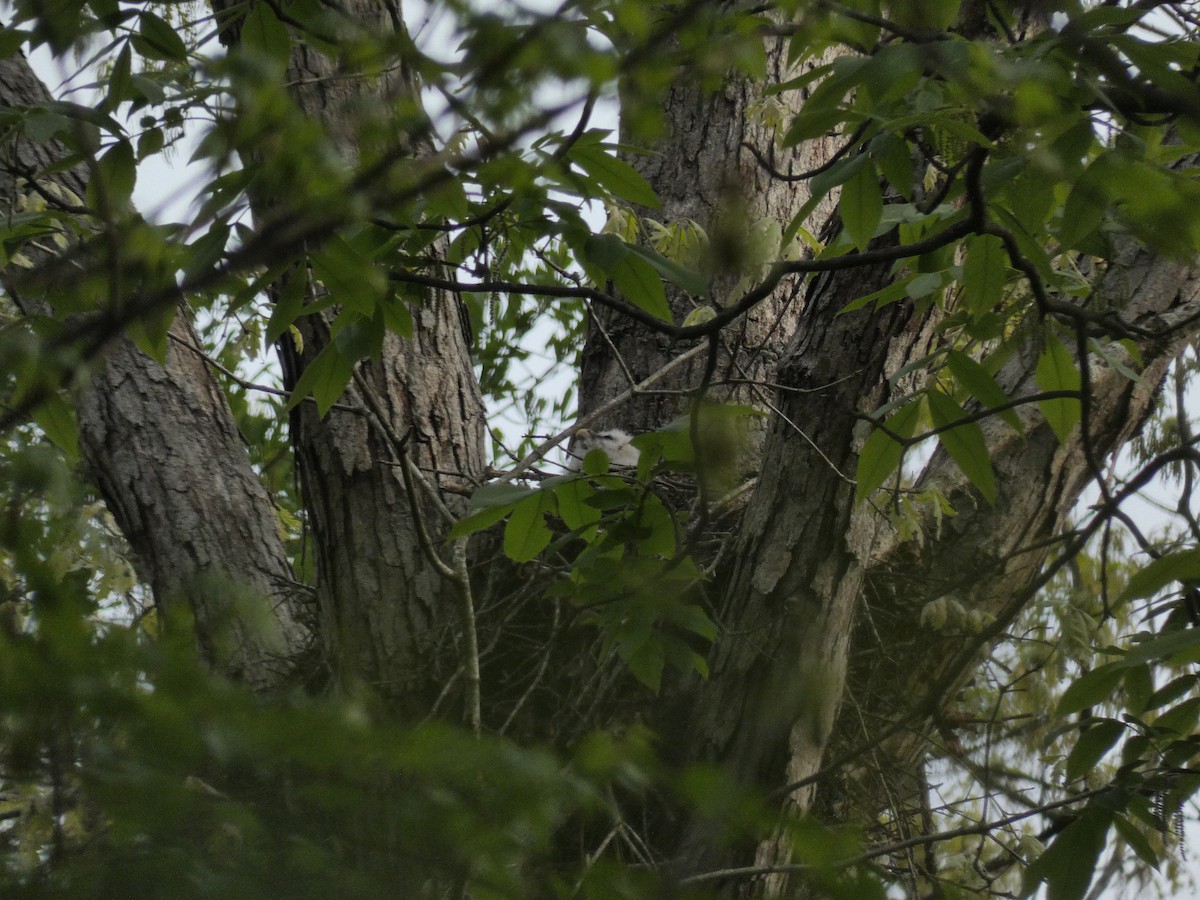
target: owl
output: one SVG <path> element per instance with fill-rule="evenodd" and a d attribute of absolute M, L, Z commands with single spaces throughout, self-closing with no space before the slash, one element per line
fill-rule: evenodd
<path fill-rule="evenodd" d="M 640 454 L 639 449 L 631 444 L 632 436 L 620 429 L 611 429 L 597 432 L 582 427 L 575 432 L 568 453 L 567 469 L 577 471 L 581 468 L 582 460 L 591 450 L 598 449 L 603 450 L 607 455 L 611 466 L 633 467 L 637 465 Z"/>

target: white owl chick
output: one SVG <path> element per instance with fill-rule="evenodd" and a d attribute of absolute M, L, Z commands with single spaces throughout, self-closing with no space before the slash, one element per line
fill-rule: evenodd
<path fill-rule="evenodd" d="M 607 455 L 611 466 L 633 467 L 637 465 L 640 454 L 639 449 L 631 444 L 632 436 L 620 429 L 613 429 L 597 432 L 581 427 L 575 432 L 568 456 L 567 468 L 572 471 L 577 471 L 581 468 L 582 460 L 591 450 L 598 449 L 603 450 Z"/>

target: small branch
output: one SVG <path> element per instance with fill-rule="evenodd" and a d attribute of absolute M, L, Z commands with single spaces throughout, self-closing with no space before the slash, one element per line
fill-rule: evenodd
<path fill-rule="evenodd" d="M 293 392 L 261 384 L 242 378 L 209 355 L 201 348 L 194 345 L 168 330 L 168 338 L 180 346 L 189 350 L 198 356 L 215 371 L 233 382 L 243 389 L 256 391 L 280 397 L 290 402 Z M 359 407 L 338 403 L 333 403 L 330 408 L 345 412 L 360 414 L 364 411 Z M 315 398 L 306 395 L 301 402 L 315 402 Z"/>
<path fill-rule="evenodd" d="M 1082 792 L 1069 798 L 1052 802 L 993 821 L 910 838 L 890 844 L 874 848 L 831 864 L 832 868 L 847 868 L 914 847 L 933 844 L 959 837 L 975 835 L 985 835 L 1028 818 L 1099 796 L 1114 791 L 1112 786 Z M 817 865 L 804 863 L 732 868 L 709 872 L 681 879 L 679 885 L 692 885 L 729 878 L 754 877 L 771 874 L 800 873 L 813 870 Z"/>
<path fill-rule="evenodd" d="M 883 432 L 895 442 L 907 448 L 918 444 L 930 438 L 964 425 L 980 421 L 1017 407 L 1052 399 L 1079 399 L 1081 392 L 1076 390 L 1055 390 L 1032 394 L 979 410 L 947 423 L 910 437 L 903 436 L 889 429 L 884 422 L 871 415 L 860 413 L 852 413 L 856 418 L 869 422 L 872 426 Z"/>
<path fill-rule="evenodd" d="M 786 174 L 776 168 L 773 158 L 768 158 L 756 147 L 748 142 L 742 142 L 741 146 L 748 150 L 762 168 L 776 180 L 792 183 L 808 180 L 832 168 L 854 148 L 862 137 L 870 123 L 869 119 L 861 124 L 850 134 L 845 144 L 836 151 L 821 165 L 797 174 Z"/>
<path fill-rule="evenodd" d="M 591 324 L 594 325 L 612 354 L 628 384 L 632 388 L 637 382 L 623 355 L 612 339 L 607 329 L 593 311 L 590 303 L 584 300 L 589 315 Z"/>
<path fill-rule="evenodd" d="M 559 627 L 561 610 L 559 602 L 554 603 L 554 617 L 552 622 L 550 635 L 546 642 L 538 667 L 530 683 L 515 704 L 503 723 L 496 733 L 503 736 L 519 712 L 524 706 L 542 679 L 550 661 L 550 648 L 553 643 Z"/>
<path fill-rule="evenodd" d="M 544 442 L 528 454 L 511 470 L 505 473 L 498 479 L 499 483 L 509 482 L 538 462 L 553 448 L 568 438 L 579 428 L 587 427 L 664 377 L 675 368 L 698 355 L 704 349 L 704 345 L 697 345 L 669 362 L 640 382 L 610 400 Z"/>
<path fill-rule="evenodd" d="M 746 293 L 737 303 L 719 310 L 715 316 L 700 324 L 688 326 L 675 325 L 624 300 L 594 288 L 556 284 L 536 284 L 498 280 L 464 282 L 405 271 L 392 271 L 388 277 L 394 281 L 463 293 L 512 293 L 525 295 L 587 299 L 615 310 L 658 333 L 680 340 L 706 337 L 717 332 L 764 301 L 787 275 L 841 271 L 923 255 L 958 241 L 975 231 L 973 222 L 957 222 L 926 238 L 912 243 L 857 252 L 833 257 L 776 262 L 757 286 Z"/>

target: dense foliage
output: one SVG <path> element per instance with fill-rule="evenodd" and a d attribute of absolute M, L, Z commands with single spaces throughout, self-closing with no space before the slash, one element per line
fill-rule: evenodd
<path fill-rule="evenodd" d="M 1072 899 L 1115 879 L 1179 883 L 1187 806 L 1200 783 L 1200 587 L 1199 457 L 1187 399 L 1200 304 L 1190 293 L 1200 236 L 1200 18 L 1192 3 L 886 3 L 573 0 L 557 7 L 444 0 L 391 13 L 393 28 L 320 1 L 184 4 L 21 0 L 3 30 L 0 204 L 0 891 L 6 896 L 703 896 L 788 871 L 819 895 L 882 898 L 888 885 L 930 898 L 1032 892 Z M 737 540 L 763 448 L 792 427 L 775 396 L 819 390 L 828 372 L 779 373 L 746 394 L 716 372 L 724 334 L 782 289 L 809 300 L 838 278 L 868 286 L 829 311 L 830 330 L 894 317 L 926 335 L 885 378 L 879 404 L 853 414 L 851 471 L 830 463 L 850 515 L 881 523 L 902 562 L 962 540 L 987 546 L 988 513 L 1009 507 L 1011 447 L 1047 434 L 1055 466 L 1079 467 L 1048 535 L 1018 549 L 1040 564 L 1002 599 L 975 597 L 955 555 L 937 556 L 927 581 L 957 577 L 954 590 L 911 589 L 921 605 L 907 617 L 945 659 L 909 718 L 872 721 L 813 778 L 763 784 L 717 754 L 675 747 L 653 712 L 723 676 L 721 642 L 740 628 L 716 598 L 746 569 L 778 565 Z M 202 361 L 225 397 L 254 472 L 271 496 L 302 645 L 272 684 L 227 661 L 279 608 L 232 578 L 216 614 L 191 592 L 169 595 L 139 539 L 170 523 L 119 509 L 74 412 L 114 345 L 126 339 L 164 367 L 171 352 Z M 455 666 L 429 671 L 442 690 L 418 715 L 339 656 L 330 611 L 314 598 L 328 553 L 287 425 L 352 413 L 368 425 L 410 503 L 421 556 L 453 590 Z M 422 445 L 441 440 L 370 400 L 369 373 L 455 299 L 490 426 L 490 465 L 475 476 L 414 462 Z M 738 114 L 771 140 L 737 150 L 748 171 L 806 193 L 785 219 L 750 215 L 748 174 L 709 222 L 668 212 L 643 163 L 678 125 L 668 108 L 684 90 L 726 98 L 758 85 Z M 608 402 L 679 402 L 677 412 L 635 437 L 637 467 L 615 467 L 601 450 L 563 468 L 584 348 L 616 346 L 601 323 L 699 362 L 696 381 L 670 385 L 667 366 Z M 902 732 L 921 738 L 919 799 L 858 798 L 849 772 Z M 572 721 L 541 692 L 550 659 L 595 691 L 602 713 Z M 302 52 L 338 61 L 319 109 L 296 70 Z M 133 198 L 171 194 L 190 178 L 199 198 L 177 221 Z M 680 862 L 671 852 L 699 833 L 723 853 Z M 40 72 L 70 71 L 49 97 L 23 61 L 36 51 Z M 827 793 L 798 809 L 784 798 L 820 777 Z M 517 643 L 487 642 L 494 619 L 516 622 Z M 593 403 L 577 423 L 610 422 L 615 408 Z M 820 163 L 796 172 L 792 156 L 820 145 Z M 340 83 L 386 84 L 382 93 L 338 94 Z"/>

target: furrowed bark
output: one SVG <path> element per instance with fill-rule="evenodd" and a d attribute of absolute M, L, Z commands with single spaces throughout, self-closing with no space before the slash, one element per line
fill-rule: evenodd
<path fill-rule="evenodd" d="M 811 778 L 822 769 L 841 703 L 849 655 L 866 633 L 891 633 L 876 621 L 855 627 L 858 599 L 880 565 L 872 548 L 887 542 L 881 517 L 867 506 L 854 507 L 852 478 L 865 431 L 853 413 L 868 414 L 915 382 L 889 386 L 887 378 L 926 353 L 937 323 L 937 313 L 916 317 L 907 303 L 877 314 L 836 317 L 843 304 L 891 282 L 885 270 L 819 277 L 803 301 L 785 288 L 777 293 L 788 313 L 772 320 L 775 339 L 797 334 L 781 361 L 751 353 L 749 363 L 723 360 L 726 375 L 749 373 L 782 386 L 756 490 L 740 534 L 719 609 L 722 634 L 710 660 L 712 676 L 686 706 L 690 727 L 682 743 L 699 758 L 720 760 L 746 782 L 766 790 Z M 956 535 L 934 544 L 957 573 L 987 539 L 1011 547 L 1051 534 L 1090 478 L 1077 453 L 1061 452 L 1045 427 L 1032 433 L 1014 461 L 1002 447 L 996 460 L 999 481 L 1012 490 L 1028 468 L 1048 477 L 1027 495 L 1000 498 L 1009 513 L 976 529 L 957 519 L 947 525 Z M 728 117 L 745 126 L 745 107 L 728 100 L 738 92 L 737 84 L 700 115 L 682 101 L 687 89 L 677 87 L 666 101 L 672 136 L 647 157 L 631 156 L 664 199 L 665 208 L 710 224 L 735 166 L 712 147 L 733 147 L 735 141 L 704 142 L 708 134 L 724 135 Z M 672 357 L 661 338 L 652 339 L 598 317 L 607 334 L 591 336 L 585 358 L 584 411 L 629 383 L 613 357 L 623 355 L 636 379 Z M 860 676 L 874 675 L 870 685 L 852 678 L 850 690 L 870 696 L 868 715 L 912 709 L 919 688 L 937 678 L 927 670 L 937 658 L 924 635 L 911 639 L 906 673 L 866 666 Z M 1107 434 L 1096 445 L 1102 455 L 1123 444 L 1148 412 L 1152 394 L 1096 375 L 1099 397 L 1093 422 Z M 653 429 L 681 410 L 678 397 L 642 401 L 605 424 Z M 717 867 L 725 856 L 701 827 L 686 836 L 682 850 L 685 871 Z M 997 603 L 1028 586 L 1045 557 L 1032 554 L 1009 567 L 990 592 Z M 761 846 L 757 862 L 766 865 L 789 862 L 787 841 L 770 841 Z M 814 780 L 791 794 L 787 805 L 796 812 L 811 809 L 818 784 Z M 863 711 L 859 707 L 842 715 L 837 750 L 845 743 Z M 1148 366 L 1146 377 L 1157 386 L 1170 353 Z M 766 879 L 750 890 L 784 891 L 785 879 Z M 874 794 L 876 807 L 860 809 L 853 821 L 872 822 L 880 793 Z M 753 337 L 730 341 L 741 352 L 761 347 Z M 699 379 L 694 367 L 674 383 L 693 388 Z M 906 636 L 917 625 L 920 608 L 913 612 L 909 594 Z M 888 682 L 877 705 L 871 692 L 880 680 Z M 1035 13 L 1021 28 L 1035 30 L 1044 24 Z M 683 160 L 683 177 L 672 177 L 678 158 Z M 771 196 L 761 184 L 751 197 Z M 928 563 L 911 580 L 928 577 Z M 1034 494 L 1044 510 L 1029 509 Z M 677 298 L 677 316 L 688 310 Z M 960 483 L 955 496 L 971 493 Z"/>
<path fill-rule="evenodd" d="M 719 760 L 746 785 L 768 792 L 819 769 L 841 700 L 853 625 L 865 575 L 863 564 L 880 522 L 870 508 L 853 504 L 856 458 L 865 434 L 855 414 L 872 411 L 909 385 L 889 385 L 886 376 L 927 352 L 934 332 L 931 317 L 918 315 L 912 303 L 900 302 L 878 310 L 839 317 L 838 312 L 850 299 L 871 292 L 891 278 L 886 265 L 819 277 L 810 287 L 805 316 L 779 370 L 779 381 L 787 388 L 777 400 L 780 414 L 769 433 L 759 481 L 743 519 L 718 610 L 722 634 L 710 658 L 711 678 L 697 693 L 690 737 L 700 758 Z M 686 837 L 682 852 L 688 871 L 716 868 L 728 861 L 701 827 Z M 767 864 L 790 858 L 790 847 L 783 841 L 765 845 L 756 862 Z M 807 810 L 812 788 L 790 799 L 794 811 Z"/>
<path fill-rule="evenodd" d="M 787 225 L 811 197 L 807 181 L 783 182 L 768 172 L 763 162 L 790 176 L 810 171 L 826 163 L 841 145 L 837 140 L 815 141 L 784 151 L 777 146 L 777 128 L 763 121 L 764 82 L 732 77 L 722 92 L 708 93 L 696 85 L 694 76 L 685 72 L 668 90 L 663 102 L 665 136 L 642 153 L 628 153 L 624 158 L 654 186 L 662 207 L 637 211 L 668 226 L 693 221 L 706 230 L 714 246 L 708 263 L 715 265 L 712 302 L 687 296 L 677 290 L 667 290 L 675 322 L 680 323 L 697 307 L 713 302 L 719 308 L 739 299 L 732 291 L 743 278 L 742 290 L 755 279 L 747 258 L 765 251 L 771 259 L 776 248 L 757 246 L 753 226 L 766 219 Z M 802 304 L 797 284 L 786 284 L 721 334 L 722 350 L 708 398 L 765 407 L 781 355 L 801 314 Z M 580 383 L 580 414 L 584 416 L 630 387 L 655 372 L 695 344 L 647 334 L 645 327 L 604 309 L 592 309 L 592 327 L 583 353 Z M 596 427 L 619 427 L 632 433 L 657 429 L 688 410 L 702 379 L 706 359 L 702 353 L 648 391 L 602 417 Z M 782 81 L 830 61 L 821 57 L 789 69 L 786 40 L 767 39 L 769 81 Z M 819 204 L 806 225 L 814 231 L 827 219 L 837 199 L 832 196 Z M 781 94 L 779 102 L 801 103 Z"/>
<path fill-rule="evenodd" d="M 77 402 L 80 445 L 89 470 L 135 554 L 139 574 L 150 586 L 169 623 L 184 607 L 190 611 L 201 654 L 214 670 L 263 691 L 290 685 L 296 661 L 310 639 L 302 623 L 305 592 L 294 581 L 271 500 L 254 471 L 226 400 L 197 349 L 200 342 L 182 306 L 170 331 L 173 338 L 162 366 L 122 336 L 113 340 L 98 368 L 79 392 Z M 0 171 L 0 196 L 7 211 L 15 211 L 18 178 L 54 182 L 81 198 L 85 196 L 88 173 L 83 166 L 47 177 L 41 171 L 64 156 L 63 147 L 38 145 L 19 137 L 7 145 Z M 0 104 L 17 107 L 48 102 L 50 95 L 22 56 L 0 60 Z M 55 259 L 47 250 L 35 262 L 53 267 Z"/>
<path fill-rule="evenodd" d="M 413 313 L 414 331 L 411 340 L 388 333 L 378 361 L 363 361 L 342 402 L 361 411 L 332 410 L 322 418 L 311 404 L 300 405 L 292 415 L 292 436 L 316 552 L 321 632 L 328 657 L 340 685 L 349 692 L 365 690 L 383 700 L 387 715 L 413 722 L 429 714 L 438 695 L 460 669 L 469 670 L 464 648 L 459 586 L 445 576 L 431 552 L 448 564 L 452 554 L 437 541 L 447 527 L 441 507 L 462 511 L 461 496 L 441 490 L 447 480 L 460 490 L 482 480 L 484 413 L 463 324 L 466 318 L 457 297 L 432 291 Z M 371 77 L 344 68 L 342 61 L 324 56 L 297 34 L 286 80 L 298 108 L 323 126 L 348 166 L 358 162 L 357 131 L 363 115 L 390 106 L 395 96 L 410 96 L 419 89 L 405 66 Z M 296 349 L 285 334 L 281 351 L 290 385 L 328 343 L 333 314 L 303 316 L 295 323 L 303 338 L 303 350 Z M 339 8 L 340 27 L 376 36 L 403 30 L 399 3 L 356 0 Z M 416 465 L 436 500 L 416 482 L 411 498 L 401 469 L 406 458 Z M 399 161 L 422 155 L 423 142 L 397 136 Z M 233 23 L 222 38 L 235 43 L 238 26 Z M 422 528 L 432 537 L 433 546 L 423 546 Z M 226 3 L 213 4 L 219 15 L 226 13 Z"/>

